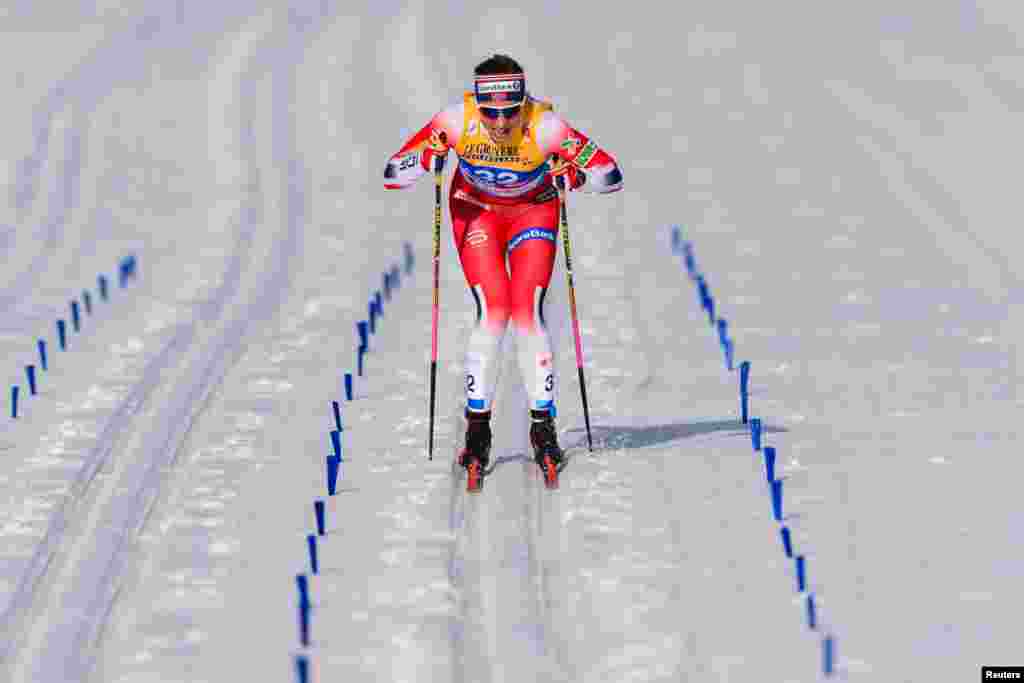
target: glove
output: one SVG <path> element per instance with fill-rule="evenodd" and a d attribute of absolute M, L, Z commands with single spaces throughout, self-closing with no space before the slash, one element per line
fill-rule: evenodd
<path fill-rule="evenodd" d="M 427 147 L 423 151 L 421 155 L 421 164 L 424 169 L 428 171 L 433 170 L 434 159 L 439 158 L 444 159 L 449 151 L 449 147 L 447 144 L 447 137 L 446 133 L 435 129 L 432 131 L 427 143 Z"/>
<path fill-rule="evenodd" d="M 571 190 L 575 190 L 583 186 L 586 181 L 586 176 L 584 172 L 572 163 L 554 155 L 549 162 L 549 171 L 553 179 L 562 176 L 565 180 L 566 186 Z"/>

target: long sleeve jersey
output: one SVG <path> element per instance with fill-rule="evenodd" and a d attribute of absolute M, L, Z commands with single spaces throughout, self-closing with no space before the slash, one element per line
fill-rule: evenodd
<path fill-rule="evenodd" d="M 472 92 L 466 92 L 462 103 L 448 107 L 437 114 L 388 161 L 384 175 L 386 189 L 400 189 L 408 187 L 430 170 L 434 152 L 429 143 L 432 132 L 444 132 L 449 147 L 454 150 L 458 158 L 459 172 L 475 191 L 504 202 L 515 202 L 528 199 L 551 184 L 547 161 L 554 153 L 584 172 L 586 180 L 579 190 L 605 194 L 621 189 L 623 178 L 615 159 L 587 136 L 574 128 L 554 112 L 550 103 L 528 96 L 523 111 L 523 124 L 509 143 L 495 144 L 480 121 L 480 115 Z"/>

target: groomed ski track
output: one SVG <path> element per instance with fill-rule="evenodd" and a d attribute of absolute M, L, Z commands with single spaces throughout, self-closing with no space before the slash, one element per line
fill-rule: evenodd
<path fill-rule="evenodd" d="M 295 251 L 301 247 L 304 194 L 303 174 L 294 154 L 289 106 L 293 81 L 290 72 L 302 52 L 302 32 L 312 23 L 302 14 L 287 15 L 287 21 L 275 28 L 273 12 L 266 12 L 243 26 L 240 35 L 223 42 L 221 17 L 205 16 L 206 23 L 182 32 L 194 50 L 202 39 L 225 44 L 228 55 L 212 76 L 211 93 L 223 99 L 225 111 L 211 110 L 215 122 L 222 113 L 233 128 L 211 132 L 239 156 L 217 158 L 215 176 L 224 183 L 220 210 L 210 214 L 233 226 L 228 244 L 233 245 L 218 286 L 206 300 L 193 305 L 191 318 L 174 325 L 162 347 L 146 364 L 141 375 L 109 417 L 70 486 L 70 492 L 51 512 L 48 528 L 3 612 L 4 633 L 22 635 L 4 639 L 3 662 L 15 680 L 49 681 L 81 679 L 95 666 L 97 644 L 123 579 L 130 550 L 193 423 L 239 353 L 252 326 L 272 318 L 289 284 Z M 124 63 L 147 61 L 124 50 L 107 58 Z M 54 199 L 63 216 L 75 207 L 67 193 Z M 46 255 L 45 250 L 31 260 L 34 266 Z M 99 99 L 93 82 L 88 96 Z M 77 149 L 70 156 L 78 163 Z"/>
<path fill-rule="evenodd" d="M 819 681 L 821 653 L 772 521 L 762 465 L 739 421 L 735 373 L 728 373 L 679 258 L 670 251 L 668 225 L 682 224 L 744 357 L 754 361 L 753 406 L 779 450 L 788 525 L 807 560 L 822 626 L 838 633 L 842 681 L 958 679 L 1019 650 L 1016 625 L 1024 547 L 1019 542 L 1019 284 L 1004 227 L 1014 203 L 982 190 L 992 147 L 1015 149 L 1010 138 L 979 129 L 1014 130 L 1019 91 L 969 65 L 1008 47 L 993 25 L 962 33 L 960 17 L 922 3 L 917 16 L 940 48 L 890 29 L 879 51 L 877 26 L 893 23 L 864 7 L 804 8 L 812 36 L 772 8 L 739 3 L 666 10 L 541 4 L 494 10 L 412 0 L 334 16 L 331 3 L 281 4 L 250 19 L 193 2 L 167 4 L 159 22 L 188 44 L 203 25 L 211 42 L 190 57 L 123 52 L 154 71 L 84 107 L 99 130 L 175 142 L 115 159 L 153 173 L 173 158 L 197 207 L 169 219 L 163 194 L 102 176 L 83 153 L 97 138 L 77 114 L 51 117 L 39 180 L 18 176 L 42 230 L 39 241 L 9 240 L 20 301 L 0 313 L 21 335 L 28 320 L 50 323 L 70 294 L 133 247 L 141 248 L 141 277 L 80 337 L 16 427 L 0 433 L 5 462 L 0 499 L 5 505 L 3 577 L 26 577 L 17 625 L 31 627 L 17 651 L 18 681 L 79 679 L 123 683 L 294 680 L 294 654 L 310 655 L 314 681 L 673 681 Z M 509 339 L 495 407 L 495 470 L 477 496 L 451 464 L 461 433 L 462 353 L 474 308 L 443 226 L 438 451 L 425 461 L 432 186 L 397 194 L 380 190 L 380 163 L 406 133 L 460 95 L 470 66 L 493 50 L 509 50 L 530 70 L 531 88 L 621 157 L 628 190 L 608 198 L 571 194 L 569 211 L 596 452 L 587 454 L 569 330 L 561 249 L 546 306 L 558 354 L 560 439 L 574 455 L 557 492 L 546 491 L 527 454 L 525 400 Z M 342 403 L 344 466 L 312 588 L 312 645 L 297 647 L 294 574 L 307 571 L 313 499 L 325 498 L 323 468 L 342 372 L 354 371 L 354 324 L 405 240 L 412 240 L 418 265 L 386 307 L 353 403 Z M 77 167 L 95 210 L 73 201 L 67 217 L 41 199 L 65 196 Z M 197 72 L 209 64 L 209 111 L 191 112 Z M 23 554 L 44 519 L 54 534 L 29 554 L 35 569 L 23 574 Z M 915 57 L 951 47 L 962 50 L 943 63 Z M 964 94 L 985 112 L 949 112 Z M 135 215 L 107 213 L 116 200 L 141 207 Z M 144 16 L 124 25 L 150 31 Z"/>

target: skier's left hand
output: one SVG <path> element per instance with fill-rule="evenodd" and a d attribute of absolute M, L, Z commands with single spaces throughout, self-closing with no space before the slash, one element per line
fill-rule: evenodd
<path fill-rule="evenodd" d="M 444 159 L 449 151 L 449 147 L 447 143 L 447 136 L 443 131 L 433 130 L 421 155 L 421 164 L 425 170 L 432 170 L 435 157 Z"/>
<path fill-rule="evenodd" d="M 585 173 L 571 162 L 561 159 L 558 155 L 553 155 L 549 162 L 549 171 L 553 178 L 560 176 L 565 177 L 566 186 L 571 190 L 575 190 L 582 186 L 586 181 L 586 177 Z"/>

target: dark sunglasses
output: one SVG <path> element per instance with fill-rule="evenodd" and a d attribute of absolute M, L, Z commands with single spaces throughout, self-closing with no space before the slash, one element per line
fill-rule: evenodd
<path fill-rule="evenodd" d="M 480 107 L 479 109 L 482 116 L 488 119 L 496 119 L 503 114 L 506 119 L 515 118 L 521 111 L 522 105 L 516 105 L 516 106 L 504 108 Z"/>

